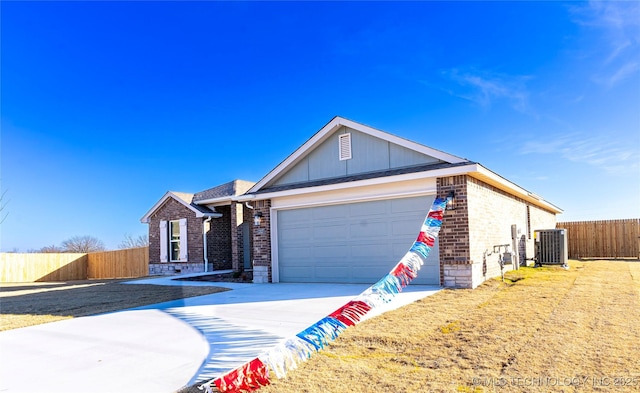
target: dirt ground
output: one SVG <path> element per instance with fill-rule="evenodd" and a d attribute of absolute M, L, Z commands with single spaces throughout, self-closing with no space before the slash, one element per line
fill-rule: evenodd
<path fill-rule="evenodd" d="M 121 283 L 128 280 L 85 280 L 79 281 L 60 282 L 0 284 L 0 331 L 40 324 L 58 320 L 103 313 L 168 301 L 226 291 L 227 289 L 218 287 L 172 286 L 166 286 L 142 284 L 131 285 Z"/>

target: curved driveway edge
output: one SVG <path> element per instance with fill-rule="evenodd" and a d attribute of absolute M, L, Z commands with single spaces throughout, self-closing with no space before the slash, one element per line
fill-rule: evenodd
<path fill-rule="evenodd" d="M 210 285 L 230 288 L 230 291 L 156 304 L 102 315 L 65 320 L 48 324 L 0 332 L 0 392 L 25 392 L 39 386 L 50 392 L 173 392 L 183 387 L 213 378 L 242 364 L 301 331 L 343 305 L 370 286 L 366 284 L 237 284 L 233 283 L 176 281 L 165 277 L 132 281 L 127 284 L 190 285 Z M 410 285 L 383 309 L 377 309 L 367 319 L 435 293 L 441 288 L 432 286 Z"/>

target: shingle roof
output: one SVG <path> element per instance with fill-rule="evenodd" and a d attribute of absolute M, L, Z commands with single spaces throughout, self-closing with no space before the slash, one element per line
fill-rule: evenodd
<path fill-rule="evenodd" d="M 263 188 L 252 194 L 259 194 L 269 192 L 275 192 L 301 188 L 321 186 L 370 179 L 375 178 L 399 175 L 411 173 L 424 172 L 440 169 L 475 164 L 474 162 L 468 161 L 457 163 L 435 163 L 392 169 L 381 171 L 369 172 L 355 175 L 335 178 L 322 179 L 314 181 L 288 184 Z"/>
<path fill-rule="evenodd" d="M 252 187 L 255 183 L 253 182 L 242 180 L 233 180 L 233 181 L 196 193 L 192 195 L 192 201 L 189 202 L 197 203 L 201 201 L 220 198 L 242 195 Z"/>
<path fill-rule="evenodd" d="M 215 210 L 210 209 L 205 206 L 201 206 L 194 203 L 193 204 L 194 194 L 188 193 L 171 191 L 171 194 L 180 199 L 193 208 L 205 214 L 212 213 L 216 213 Z"/>

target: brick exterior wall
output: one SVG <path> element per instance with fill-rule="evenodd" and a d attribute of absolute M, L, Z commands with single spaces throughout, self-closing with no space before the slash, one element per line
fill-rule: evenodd
<path fill-rule="evenodd" d="M 203 235 L 203 224 L 206 218 L 200 218 L 191 210 L 171 197 L 149 217 L 149 275 L 165 275 L 204 272 Z M 215 210 L 223 215 L 219 218 L 212 218 L 208 224 L 207 237 L 207 253 L 209 265 L 207 271 L 232 269 L 231 206 L 218 206 Z M 160 262 L 160 221 L 178 220 L 183 218 L 187 218 L 187 234 L 188 260 L 184 262 Z"/>
<path fill-rule="evenodd" d="M 149 264 L 160 263 L 160 221 L 164 220 L 169 221 L 187 218 L 187 232 L 188 260 L 186 262 L 203 264 L 204 260 L 203 255 L 202 218 L 197 218 L 194 212 L 186 207 L 181 203 L 171 197 L 150 216 L 149 227 Z"/>
<path fill-rule="evenodd" d="M 232 253 L 231 249 L 232 245 L 230 227 L 231 229 L 231 210 L 230 206 L 215 206 L 216 212 L 221 213 L 223 217 L 211 219 L 209 231 L 207 233 L 207 248 L 208 260 L 211 270 L 226 270 L 232 268 Z"/>
<path fill-rule="evenodd" d="M 440 274 L 440 284 L 446 287 L 472 287 L 471 261 L 469 242 L 469 217 L 467 195 L 467 180 L 465 175 L 436 179 L 437 197 L 446 198 L 452 190 L 455 194 L 455 210 L 446 210 L 439 236 Z"/>
<path fill-rule="evenodd" d="M 451 190 L 455 190 L 456 208 L 445 213 L 439 240 L 441 269 L 441 284 L 446 287 L 467 288 L 475 288 L 487 279 L 500 276 L 501 272 L 497 253 L 493 253 L 495 245 L 508 244 L 511 252 L 518 251 L 520 255 L 515 264 L 505 265 L 504 272 L 515 268 L 517 263 L 524 264 L 525 258 L 533 258 L 533 239 L 528 239 L 527 232 L 539 229 L 555 228 L 555 214 L 530 204 L 522 199 L 507 193 L 479 180 L 465 175 L 437 179 L 437 192 L 439 197 L 446 197 Z M 511 233 L 511 227 L 514 223 L 517 227 L 518 233 L 514 251 Z M 529 210 L 529 219 L 527 215 L 527 205 Z"/>
<path fill-rule="evenodd" d="M 260 226 L 253 226 L 253 283 L 263 283 L 272 282 L 271 240 L 270 226 L 270 216 L 271 200 L 254 201 L 254 214 L 258 213 L 262 214 L 261 222 Z"/>

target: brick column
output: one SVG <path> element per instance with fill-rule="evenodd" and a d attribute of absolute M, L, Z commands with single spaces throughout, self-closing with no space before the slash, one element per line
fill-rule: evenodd
<path fill-rule="evenodd" d="M 254 214 L 262 214 L 260 226 L 254 226 L 252 234 L 253 238 L 252 246 L 253 248 L 253 283 L 265 283 L 272 282 L 271 245 L 270 222 L 270 216 L 271 200 L 263 200 L 254 202 Z"/>
<path fill-rule="evenodd" d="M 470 258 L 468 202 L 467 197 L 467 175 L 462 175 L 438 178 L 436 182 L 437 186 L 437 195 L 442 198 L 446 198 L 452 190 L 455 194 L 455 210 L 446 210 L 439 236 L 440 276 L 441 285 L 446 287 L 469 288 L 473 286 L 473 275 L 472 262 Z"/>
<path fill-rule="evenodd" d="M 243 270 L 243 247 L 242 224 L 244 220 L 243 207 L 242 203 L 231 202 L 230 226 L 231 236 L 231 250 L 232 268 L 235 272 L 239 272 Z"/>

